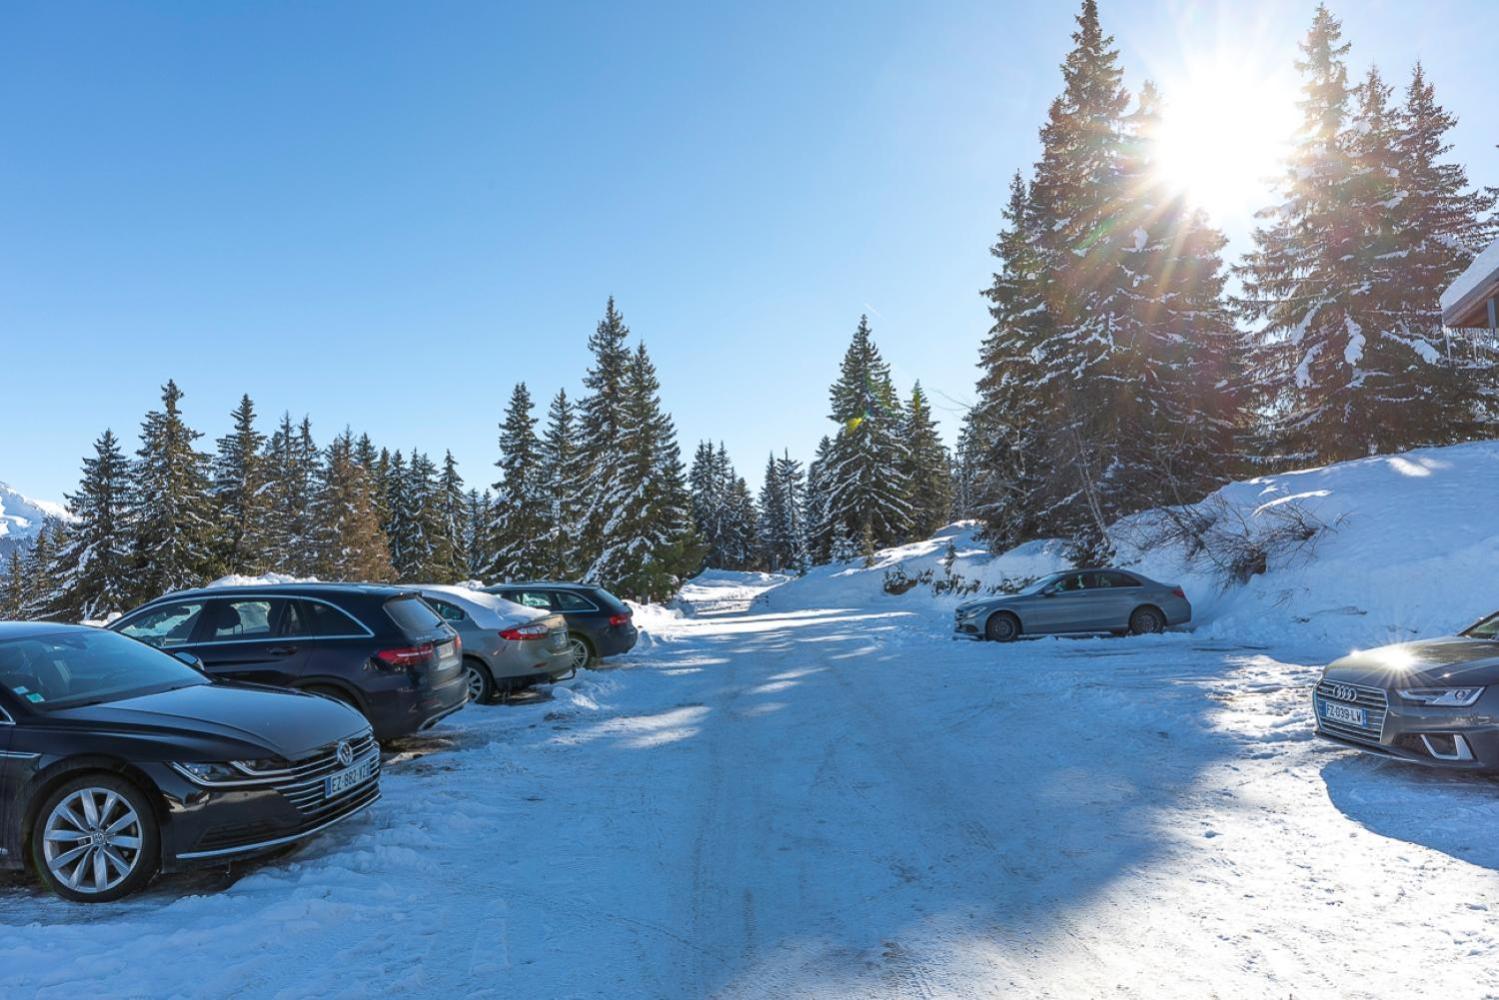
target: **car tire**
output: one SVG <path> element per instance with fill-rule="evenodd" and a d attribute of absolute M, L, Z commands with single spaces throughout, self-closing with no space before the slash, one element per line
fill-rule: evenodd
<path fill-rule="evenodd" d="M 596 658 L 592 646 L 586 638 L 577 633 L 569 633 L 568 642 L 572 668 L 576 670 L 592 667 Z"/>
<path fill-rule="evenodd" d="M 1164 631 L 1165 623 L 1163 614 L 1155 608 L 1146 606 L 1136 609 L 1129 618 L 1129 630 L 1132 635 L 1158 634 Z"/>
<path fill-rule="evenodd" d="M 470 702 L 481 704 L 492 704 L 497 700 L 498 692 L 496 683 L 487 665 L 477 658 L 465 657 L 463 661 L 468 685 Z"/>
<path fill-rule="evenodd" d="M 985 622 L 985 640 L 997 642 L 1010 642 L 1018 638 L 1021 632 L 1019 620 L 1010 612 L 1000 612 L 993 615 Z"/>
<path fill-rule="evenodd" d="M 152 800 L 133 783 L 117 775 L 94 773 L 70 779 L 52 791 L 41 804 L 30 828 L 30 861 L 45 887 L 65 899 L 75 902 L 110 902 L 141 890 L 160 867 L 160 831 Z"/>

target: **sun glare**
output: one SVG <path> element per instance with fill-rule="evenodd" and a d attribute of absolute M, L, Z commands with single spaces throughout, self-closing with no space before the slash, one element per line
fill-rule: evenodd
<path fill-rule="evenodd" d="M 1191 68 L 1179 78 L 1161 82 L 1164 105 L 1160 139 L 1160 163 L 1167 180 L 1188 195 L 1221 225 L 1235 218 L 1245 218 L 1267 203 L 1273 183 L 1299 121 L 1295 83 L 1282 76 L 1267 73 L 1248 63 L 1221 58 Z"/>

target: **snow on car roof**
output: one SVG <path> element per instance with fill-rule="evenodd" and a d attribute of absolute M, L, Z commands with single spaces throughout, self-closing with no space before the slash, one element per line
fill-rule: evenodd
<path fill-rule="evenodd" d="M 460 607 L 482 626 L 499 628 L 520 621 L 528 621 L 547 616 L 548 612 L 518 604 L 497 596 L 460 585 L 430 584 L 414 584 L 405 588 L 419 593 L 433 595 L 452 602 Z"/>

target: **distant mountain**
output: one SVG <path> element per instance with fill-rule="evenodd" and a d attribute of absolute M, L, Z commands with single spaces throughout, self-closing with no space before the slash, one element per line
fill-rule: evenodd
<path fill-rule="evenodd" d="M 28 545 L 49 518 L 72 520 L 63 504 L 50 501 L 36 500 L 19 493 L 4 482 L 0 482 L 0 558 L 7 558 L 14 547 Z"/>

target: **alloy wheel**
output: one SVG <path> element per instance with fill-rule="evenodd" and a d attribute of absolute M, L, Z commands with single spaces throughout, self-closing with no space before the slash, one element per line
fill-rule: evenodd
<path fill-rule="evenodd" d="M 484 674 L 483 669 L 478 663 L 469 662 L 465 664 L 468 693 L 468 698 L 471 703 L 484 703 L 491 700 L 493 690 L 489 678 Z"/>
<path fill-rule="evenodd" d="M 591 652 L 586 642 L 578 636 L 569 636 L 570 661 L 572 669 L 576 671 L 588 667 L 591 659 Z"/>
<path fill-rule="evenodd" d="M 88 895 L 103 893 L 116 888 L 135 871 L 141 859 L 145 831 L 140 816 L 127 800 L 112 788 L 84 787 L 66 796 L 53 809 L 44 824 L 42 854 L 50 874 L 61 884 L 78 893 Z"/>

